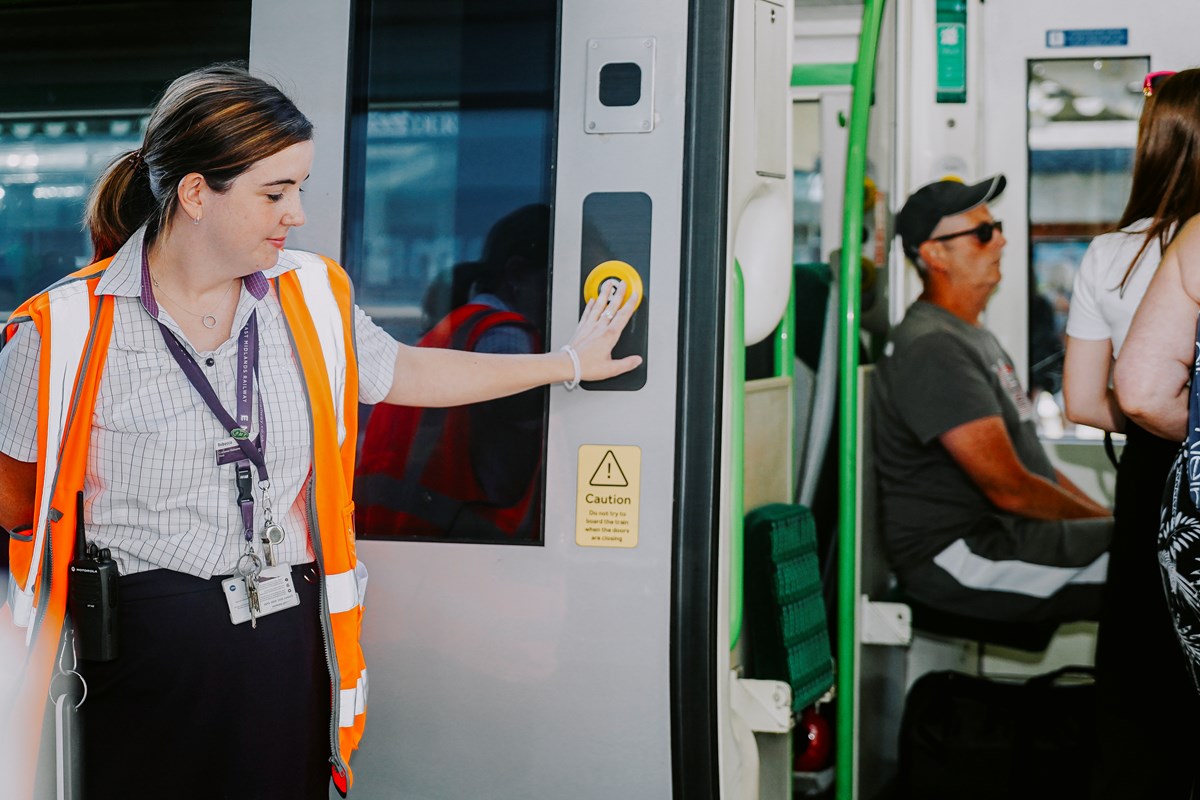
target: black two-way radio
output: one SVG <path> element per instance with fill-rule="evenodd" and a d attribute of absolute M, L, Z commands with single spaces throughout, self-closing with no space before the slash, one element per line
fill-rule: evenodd
<path fill-rule="evenodd" d="M 94 544 L 88 545 L 85 537 L 83 491 L 77 493 L 76 514 L 76 554 L 68 569 L 69 609 L 74 626 L 79 658 L 97 661 L 110 661 L 116 659 L 118 652 L 117 612 L 118 608 L 118 567 L 108 548 L 100 549 Z"/>

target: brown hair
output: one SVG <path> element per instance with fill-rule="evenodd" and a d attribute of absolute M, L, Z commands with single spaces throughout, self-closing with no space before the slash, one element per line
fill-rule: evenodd
<path fill-rule="evenodd" d="M 177 189 L 180 180 L 189 173 L 201 173 L 209 187 L 218 193 L 226 191 L 235 178 L 263 159 L 312 137 L 313 125 L 281 90 L 254 76 L 239 64 L 217 64 L 183 75 L 170 84 L 149 117 L 142 147 L 114 159 L 95 183 L 86 207 L 85 224 L 90 230 L 96 261 L 113 255 L 140 226 L 147 225 L 147 242 L 153 242 L 170 224 L 179 203 Z"/>
<path fill-rule="evenodd" d="M 1151 224 L 1144 232 L 1145 240 L 1128 267 L 1120 284 L 1122 293 L 1150 242 L 1157 240 L 1164 252 L 1183 222 L 1200 212 L 1200 69 L 1188 69 L 1169 76 L 1147 101 L 1140 125 L 1130 197 L 1118 225 L 1118 229 L 1126 229 L 1140 219 L 1150 218 Z"/>

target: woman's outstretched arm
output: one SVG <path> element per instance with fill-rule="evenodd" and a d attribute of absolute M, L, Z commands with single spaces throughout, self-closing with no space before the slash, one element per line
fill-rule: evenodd
<path fill-rule="evenodd" d="M 480 402 L 511 395 L 533 388 L 560 381 L 571 381 L 575 375 L 572 358 L 564 351 L 525 355 L 491 354 L 400 345 L 392 385 L 384 402 L 418 407 L 447 407 Z M 638 298 L 632 297 L 621 306 L 627 288 L 619 284 L 609 297 L 588 301 L 570 344 L 578 355 L 582 380 L 601 380 L 617 376 L 635 368 L 643 361 L 639 355 L 617 360 L 612 359 L 611 353 L 633 312 Z"/>

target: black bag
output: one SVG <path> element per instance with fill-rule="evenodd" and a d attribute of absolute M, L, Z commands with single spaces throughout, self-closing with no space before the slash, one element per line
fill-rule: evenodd
<path fill-rule="evenodd" d="M 1090 667 L 1068 667 L 1021 682 L 1005 682 L 951 671 L 933 672 L 920 677 L 909 691 L 901 724 L 899 750 L 898 797 L 914 800 L 1066 799 L 1088 797 L 1093 757 L 1097 747 L 1094 672 Z"/>

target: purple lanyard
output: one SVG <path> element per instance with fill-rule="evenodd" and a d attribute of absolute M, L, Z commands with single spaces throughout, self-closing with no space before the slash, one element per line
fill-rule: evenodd
<path fill-rule="evenodd" d="M 186 377 L 230 435 L 246 457 L 236 463 L 235 473 L 238 496 L 236 502 L 241 511 L 246 541 L 252 542 L 254 523 L 254 505 L 250 462 L 256 466 L 261 485 L 269 485 L 264 453 L 266 446 L 266 420 L 261 397 L 258 406 L 259 434 L 254 441 L 249 438 L 249 430 L 254 383 L 254 377 L 258 370 L 258 333 L 256 311 L 252 311 L 248 321 L 239 333 L 238 344 L 237 420 L 224 408 L 204 373 L 177 337 L 160 321 L 156 320 L 168 349 L 182 369 Z"/>

